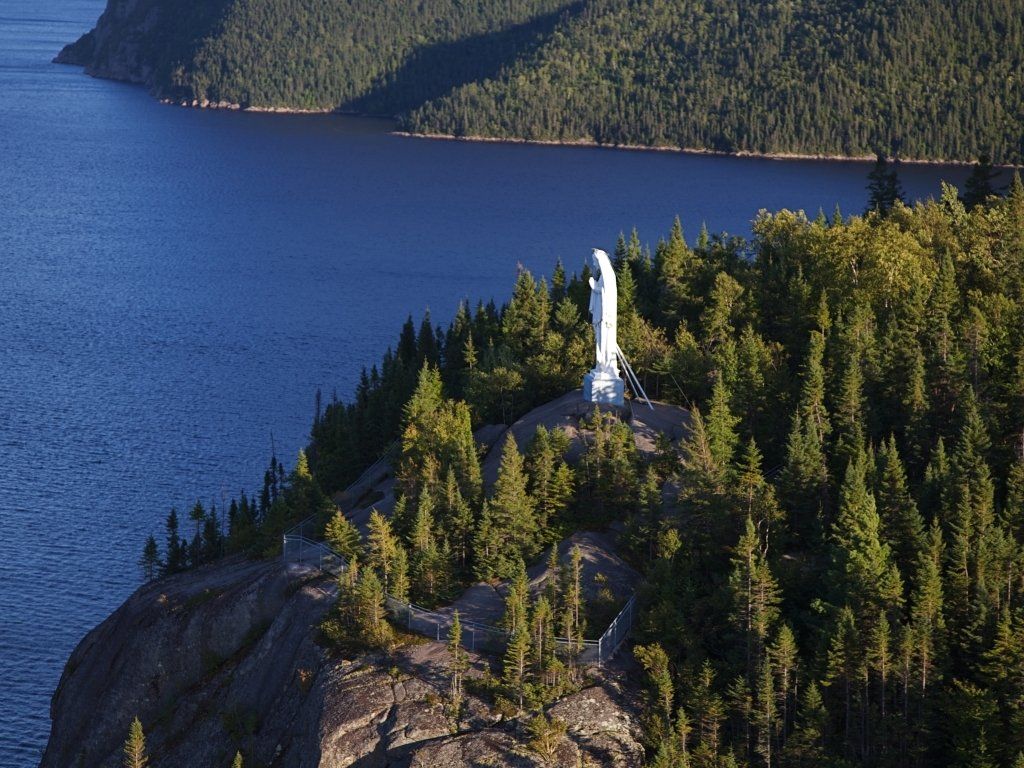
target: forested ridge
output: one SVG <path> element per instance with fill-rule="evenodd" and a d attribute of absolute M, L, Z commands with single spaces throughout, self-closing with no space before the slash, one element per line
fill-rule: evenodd
<path fill-rule="evenodd" d="M 672 0 L 519 0 L 499 3 L 434 0 L 413 4 L 300 0 L 112 0 L 98 28 L 66 51 L 65 59 L 115 73 L 118 58 L 163 96 L 184 101 L 239 103 L 244 106 L 355 111 L 396 116 L 403 129 L 423 133 L 694 148 L 733 152 L 861 156 L 879 151 L 911 158 L 972 160 L 985 153 L 1000 163 L 1020 163 L 1024 157 L 1024 22 L 1017 0 L 905 0 L 780 2 Z"/>
<path fill-rule="evenodd" d="M 470 430 L 480 424 L 506 422 L 579 384 L 592 356 L 586 273 L 571 276 L 558 264 L 548 281 L 521 270 L 508 304 L 463 305 L 447 329 L 409 320 L 379 366 L 366 371 L 352 402 L 331 401 L 315 421 L 310 445 L 289 477 L 276 462 L 258 498 L 230 508 L 226 540 L 198 509 L 193 550 L 201 563 L 207 538 L 218 548 L 274 551 L 284 526 L 318 514 L 331 544 L 361 565 L 342 580 L 338 614 L 323 629 L 336 642 L 386 646 L 391 635 L 382 608 L 384 591 L 441 604 L 472 579 L 511 579 L 505 623 L 511 633 L 500 676 L 480 682 L 514 716 L 532 713 L 579 682 L 570 659 L 549 653 L 551 633 L 580 638 L 615 607 L 584 604 L 571 567 L 556 590 L 530 601 L 525 595 L 523 565 L 573 529 L 616 530 L 624 553 L 644 575 L 633 653 L 646 674 L 645 736 L 651 768 L 754 766 L 928 766 L 1016 768 L 1024 763 L 1024 340 L 1024 188 L 1017 176 L 1005 196 L 967 205 L 947 186 L 938 200 L 850 217 L 778 212 L 759 215 L 751 242 L 700 234 L 688 241 L 678 223 L 651 250 L 636 233 L 620 237 L 614 254 L 619 286 L 620 343 L 652 396 L 691 407 L 690 427 L 678 446 L 663 440 L 654 457 L 640 457 L 628 428 L 608 417 L 587 424 L 588 447 L 579 464 L 568 466 L 559 434 L 539 430 L 525 446 L 506 440 L 496 486 L 485 492 Z M 384 451 L 391 456 L 400 501 L 391 520 L 375 514 L 366 542 L 327 499 Z M 167 546 L 180 570 L 192 557 L 174 518 Z M 452 700 L 458 699 L 465 659 L 452 652 Z"/>

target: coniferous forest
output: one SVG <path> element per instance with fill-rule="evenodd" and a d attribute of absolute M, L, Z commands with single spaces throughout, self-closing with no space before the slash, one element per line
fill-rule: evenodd
<path fill-rule="evenodd" d="M 359 628 L 388 633 L 379 607 L 384 590 L 435 604 L 472 579 L 508 578 L 512 583 L 502 692 L 527 702 L 569 684 L 555 658 L 533 660 L 526 622 L 550 615 L 523 602 L 523 565 L 568 531 L 614 527 L 624 554 L 643 575 L 633 653 L 644 672 L 646 748 L 653 768 L 729 766 L 1019 766 L 1024 764 L 1024 328 L 1024 186 L 1016 176 L 1005 196 L 965 203 L 950 186 L 937 199 L 908 208 L 899 202 L 861 216 L 762 213 L 750 242 L 700 234 L 688 240 L 677 224 L 650 250 L 635 232 L 617 241 L 620 342 L 652 396 L 690 408 L 690 427 L 677 447 L 665 441 L 653 459 L 643 460 L 613 424 L 590 426 L 596 438 L 577 467 L 566 467 L 558 437 L 539 430 L 528 446 L 505 442 L 497 485 L 485 495 L 469 430 L 484 423 L 505 422 L 577 386 L 590 361 L 586 274 L 569 276 L 559 264 L 547 281 L 521 271 L 508 305 L 463 305 L 447 329 L 409 320 L 380 365 L 366 372 L 351 403 L 331 402 L 315 420 L 311 444 L 289 477 L 278 461 L 268 473 L 261 498 L 229 510 L 227 540 L 204 536 L 202 509 L 194 514 L 198 563 L 207 538 L 227 550 L 271 548 L 285 526 L 310 514 L 321 514 L 329 542 L 355 559 L 364 558 L 358 535 L 326 501 L 380 454 L 391 455 L 401 496 L 394 519 L 372 518 L 361 578 L 350 573 L 339 611 L 369 604 L 373 620 Z M 178 569 L 191 558 L 174 519 Z M 546 609 L 576 603 L 571 581 Z M 382 644 L 386 637 L 366 634 L 363 644 Z"/>
<path fill-rule="evenodd" d="M 62 53 L 61 60 L 85 65 L 99 73 L 146 82 L 161 96 L 187 102 L 224 102 L 257 107 L 350 111 L 395 116 L 404 129 L 424 133 L 695 148 L 730 152 L 787 153 L 858 156 L 878 152 L 913 158 L 973 161 L 984 153 L 1000 164 L 1024 160 L 1024 16 L 1016 0 L 916 0 L 845 3 L 834 0 L 714 3 L 685 0 L 530 0 L 469 4 L 438 0 L 406 5 L 368 0 L 317 2 L 311 0 L 111 1 L 98 27 Z"/>

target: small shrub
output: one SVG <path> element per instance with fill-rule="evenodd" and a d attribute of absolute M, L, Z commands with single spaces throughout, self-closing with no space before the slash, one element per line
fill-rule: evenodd
<path fill-rule="evenodd" d="M 547 762 L 554 759 L 567 733 L 567 723 L 557 718 L 547 718 L 544 714 L 540 714 L 530 720 L 527 726 L 527 730 L 530 736 L 529 747 Z"/>

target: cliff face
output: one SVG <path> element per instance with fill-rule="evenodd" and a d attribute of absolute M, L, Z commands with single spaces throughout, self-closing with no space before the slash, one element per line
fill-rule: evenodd
<path fill-rule="evenodd" d="M 97 21 L 95 28 L 64 48 L 55 58 L 54 62 L 83 66 L 90 75 L 146 85 L 159 95 L 178 95 L 188 92 L 183 86 L 184 72 L 204 38 L 211 33 L 221 19 L 231 0 L 209 0 L 202 2 L 187 0 L 108 0 L 106 9 Z"/>
<path fill-rule="evenodd" d="M 525 738 L 480 700 L 471 696 L 461 722 L 454 722 L 443 710 L 445 648 L 438 643 L 417 643 L 391 657 L 333 658 L 315 643 L 315 627 L 334 600 L 333 583 L 305 569 L 231 559 L 209 567 L 145 585 L 82 641 L 68 662 L 52 704 L 52 730 L 41 768 L 120 766 L 120 751 L 130 720 L 137 715 L 143 722 L 154 768 L 228 766 L 236 750 L 243 750 L 247 765 L 295 768 L 357 766 L 361 768 L 504 766 L 545 765 L 524 743 Z M 569 731 L 551 765 L 641 766 L 643 757 L 632 697 L 612 678 L 553 704 L 548 713 L 567 722 Z"/>

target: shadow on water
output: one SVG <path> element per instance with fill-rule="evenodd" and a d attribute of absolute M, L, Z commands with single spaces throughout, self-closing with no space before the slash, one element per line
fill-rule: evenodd
<path fill-rule="evenodd" d="M 503 30 L 478 35 L 459 40 L 426 45 L 413 51 L 401 67 L 385 76 L 366 93 L 339 105 L 339 111 L 379 115 L 394 115 L 411 110 L 430 100 L 440 97 L 468 83 L 496 77 L 503 69 L 541 46 L 560 24 L 579 16 L 585 7 L 585 1 L 579 0 L 553 12 Z"/>

